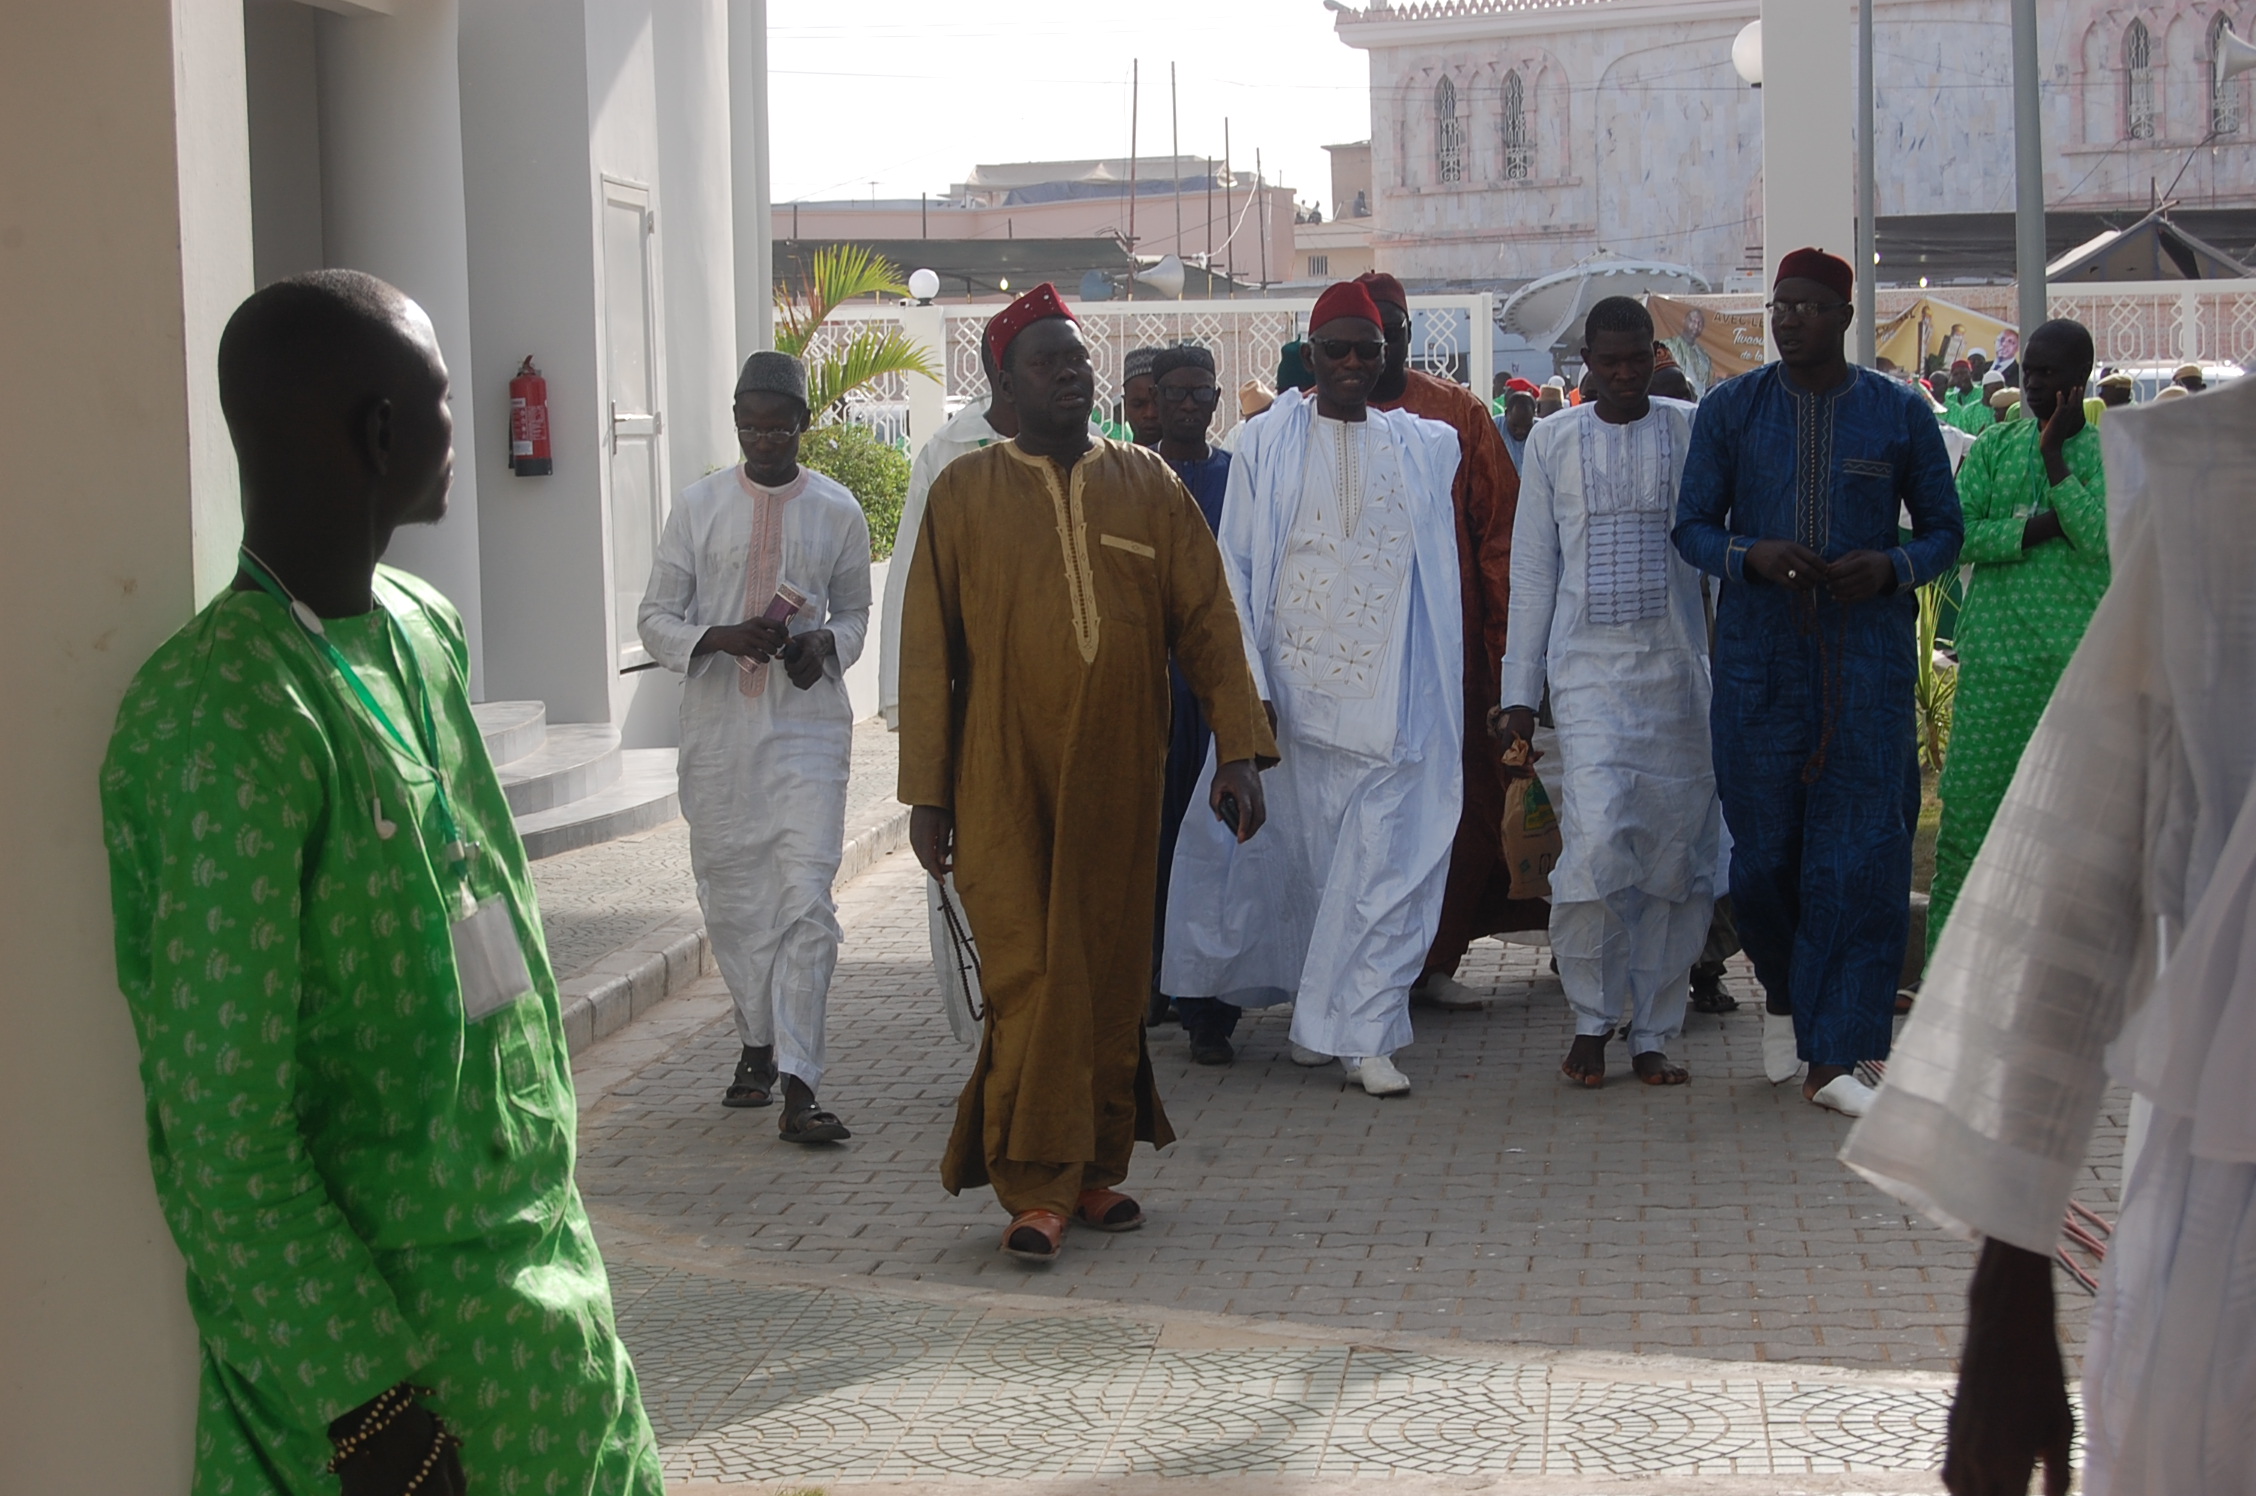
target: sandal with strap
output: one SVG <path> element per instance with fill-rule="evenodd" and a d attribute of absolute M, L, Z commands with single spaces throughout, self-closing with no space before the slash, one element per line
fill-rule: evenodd
<path fill-rule="evenodd" d="M 1105 1232 L 1123 1232 L 1137 1229 L 1144 1224 L 1145 1218 L 1139 1204 L 1131 1197 L 1110 1188 L 1083 1190 L 1078 1199 L 1074 1219 L 1080 1224 Z"/>
<path fill-rule="evenodd" d="M 772 1104 L 774 1091 L 780 1078 L 773 1064 L 771 1050 L 764 1053 L 769 1057 L 763 1061 L 761 1052 L 747 1046 L 743 1051 L 731 1082 L 724 1094 L 723 1105 L 732 1108 L 761 1108 Z"/>
<path fill-rule="evenodd" d="M 1006 1232 L 1000 1250 L 1005 1254 L 1027 1261 L 1048 1263 L 1059 1255 L 1068 1219 L 1055 1211 L 1036 1209 L 1014 1215 Z"/>
<path fill-rule="evenodd" d="M 818 1107 L 810 1106 L 796 1112 L 788 1112 L 781 1121 L 779 1135 L 783 1141 L 802 1144 L 846 1141 L 852 1134 L 835 1114 Z"/>

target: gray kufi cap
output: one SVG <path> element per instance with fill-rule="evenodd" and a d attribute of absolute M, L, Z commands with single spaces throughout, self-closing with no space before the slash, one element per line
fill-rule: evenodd
<path fill-rule="evenodd" d="M 1154 373 L 1154 365 L 1163 350 L 1156 348 L 1146 347 L 1132 350 L 1124 357 L 1122 378 L 1123 382 Z"/>
<path fill-rule="evenodd" d="M 807 381 L 804 367 L 798 359 L 780 352 L 763 351 L 752 354 L 746 361 L 733 392 L 736 398 L 752 392 L 770 393 L 794 399 L 804 408 L 808 401 Z"/>
<path fill-rule="evenodd" d="M 1183 368 L 1195 368 L 1203 370 L 1211 375 L 1217 372 L 1216 361 L 1211 351 L 1198 344 L 1179 344 L 1159 351 L 1153 361 L 1150 370 L 1155 380 Z"/>

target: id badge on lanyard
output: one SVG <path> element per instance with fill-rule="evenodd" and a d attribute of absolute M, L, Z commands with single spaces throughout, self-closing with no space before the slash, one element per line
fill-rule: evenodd
<path fill-rule="evenodd" d="M 532 979 L 518 936 L 516 920 L 506 897 L 497 894 L 472 904 L 468 913 L 459 913 L 449 928 L 466 1021 L 475 1023 L 532 993 Z M 466 882 L 460 892 L 461 903 L 471 904 Z"/>
<path fill-rule="evenodd" d="M 422 709 L 421 744 L 411 744 L 327 636 L 319 616 L 288 593 L 247 548 L 241 552 L 246 568 L 261 587 L 283 604 L 365 710 L 398 749 L 432 773 L 436 806 L 447 840 L 443 851 L 455 886 L 450 938 L 466 1022 L 477 1022 L 531 994 L 534 988 L 512 908 L 506 897 L 497 893 L 479 901 L 472 893 L 469 868 L 481 849 L 461 836 L 439 764 L 438 737 L 420 662 L 394 615 L 382 603 L 404 673 L 413 674 Z M 392 835 L 379 804 L 372 807 L 381 839 Z"/>

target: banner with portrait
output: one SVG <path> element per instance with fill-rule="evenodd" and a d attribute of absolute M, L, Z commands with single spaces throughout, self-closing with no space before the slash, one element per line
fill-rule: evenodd
<path fill-rule="evenodd" d="M 1714 384 L 1759 367 L 1764 361 L 1764 316 L 1761 310 L 1728 311 L 1650 292 L 1644 300 L 1655 327 L 1655 335 L 1681 368 L 1697 394 L 1703 396 Z"/>
<path fill-rule="evenodd" d="M 1876 334 L 1876 354 L 1903 373 L 1920 375 L 1947 371 L 1954 362 L 1980 349 L 1994 366 L 2012 361 L 2018 354 L 2018 336 L 2015 326 L 1936 297 L 1922 297 L 1896 316 L 1881 321 Z"/>

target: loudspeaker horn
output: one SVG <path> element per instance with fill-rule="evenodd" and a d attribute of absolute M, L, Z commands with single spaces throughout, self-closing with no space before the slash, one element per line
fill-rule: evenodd
<path fill-rule="evenodd" d="M 2238 36 L 2230 28 L 2219 33 L 2215 64 L 2215 80 L 2219 89 L 2234 78 L 2256 68 L 2256 45 Z"/>
<path fill-rule="evenodd" d="M 1177 255 L 1171 253 L 1163 256 L 1153 264 L 1134 273 L 1134 278 L 1166 298 L 1180 298 L 1186 283 L 1186 267 Z"/>

